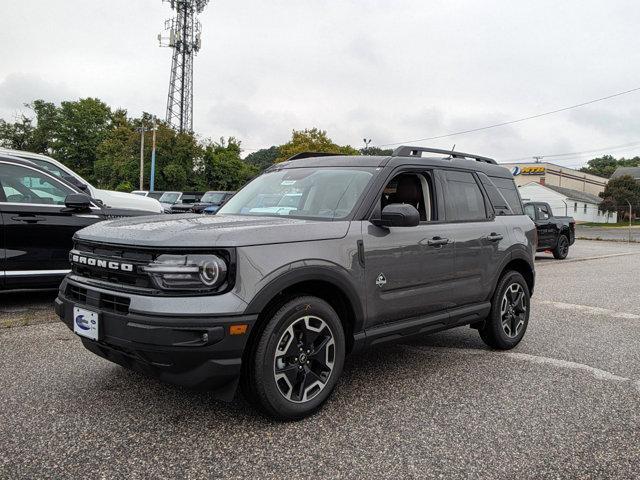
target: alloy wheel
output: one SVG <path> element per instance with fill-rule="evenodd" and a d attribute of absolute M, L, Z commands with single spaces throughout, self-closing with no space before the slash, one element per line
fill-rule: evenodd
<path fill-rule="evenodd" d="M 527 306 L 523 286 L 517 283 L 513 283 L 506 289 L 501 302 L 501 317 L 502 327 L 505 333 L 509 338 L 513 338 L 517 337 L 525 323 L 527 311 Z"/>
<path fill-rule="evenodd" d="M 333 332 L 326 322 L 317 316 L 304 316 L 292 322 L 282 335 L 277 344 L 274 359 L 274 378 L 279 391 L 285 399 L 295 403 L 307 402 L 319 394 L 325 387 L 333 371 L 335 359 L 335 342 Z"/>

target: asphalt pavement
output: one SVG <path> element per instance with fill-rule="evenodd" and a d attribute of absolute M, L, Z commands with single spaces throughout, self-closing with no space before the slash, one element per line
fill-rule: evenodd
<path fill-rule="evenodd" d="M 579 241 L 566 261 L 554 261 L 545 253 L 538 257 L 537 283 L 529 328 L 522 343 L 511 352 L 488 351 L 474 330 L 465 327 L 367 351 L 348 359 L 343 376 L 332 399 L 315 416 L 295 423 L 277 423 L 259 416 L 240 398 L 229 404 L 214 400 L 211 394 L 169 386 L 116 366 L 85 351 L 77 338 L 58 322 L 0 330 L 0 478 L 130 478 L 537 478 L 638 478 L 640 462 L 640 299 L 637 286 L 640 263 L 640 245 Z M 41 298 L 34 309 L 50 301 Z"/>

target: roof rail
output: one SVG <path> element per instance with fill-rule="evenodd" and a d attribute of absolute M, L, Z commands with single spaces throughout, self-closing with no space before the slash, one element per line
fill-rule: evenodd
<path fill-rule="evenodd" d="M 296 154 L 291 157 L 287 159 L 287 161 L 296 160 L 314 157 L 337 156 L 343 155 L 345 154 L 337 153 L 315 152 L 303 152 Z"/>
<path fill-rule="evenodd" d="M 420 157 L 422 153 L 433 153 L 447 155 L 454 158 L 466 158 L 473 159 L 477 161 L 492 164 L 498 164 L 495 160 L 487 157 L 483 157 L 478 155 L 470 154 L 454 151 L 424 147 L 404 146 L 400 146 L 393 151 L 392 156 L 396 157 L 401 156 Z"/>

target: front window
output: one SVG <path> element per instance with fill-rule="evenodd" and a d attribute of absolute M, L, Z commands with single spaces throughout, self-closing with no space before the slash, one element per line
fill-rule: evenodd
<path fill-rule="evenodd" d="M 164 193 L 163 193 L 159 200 L 162 203 L 175 204 L 178 200 L 180 196 L 180 193 L 176 192 L 166 192 Z"/>
<path fill-rule="evenodd" d="M 285 169 L 264 174 L 254 180 L 239 192 L 222 207 L 218 214 L 259 215 L 297 217 L 309 217 L 323 219 L 343 219 L 351 213 L 373 176 L 373 168 L 328 168 L 301 168 Z"/>
<path fill-rule="evenodd" d="M 14 203 L 52 205 L 64 205 L 66 196 L 75 192 L 44 174 L 35 170 L 21 166 L 13 165 L 4 165 L 0 171 L 0 184 L 7 202 Z"/>
<path fill-rule="evenodd" d="M 208 192 L 202 197 L 201 202 L 204 203 L 209 203 L 213 204 L 218 205 L 223 201 L 225 195 L 224 193 L 214 192 Z"/>

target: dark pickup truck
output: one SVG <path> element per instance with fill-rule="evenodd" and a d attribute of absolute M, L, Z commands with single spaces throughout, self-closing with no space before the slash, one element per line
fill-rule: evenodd
<path fill-rule="evenodd" d="M 538 237 L 537 251 L 551 251 L 556 259 L 565 259 L 569 253 L 569 248 L 575 241 L 575 220 L 571 217 L 560 217 L 554 216 L 551 208 L 548 203 L 540 202 L 531 202 L 524 204 L 525 213 L 534 221 L 537 229 Z"/>

